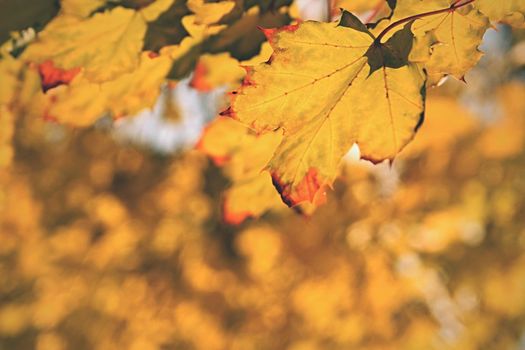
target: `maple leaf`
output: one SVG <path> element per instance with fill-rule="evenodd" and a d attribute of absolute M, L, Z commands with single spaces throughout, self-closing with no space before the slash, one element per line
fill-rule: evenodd
<path fill-rule="evenodd" d="M 67 71 L 74 69 L 81 68 L 86 78 L 93 82 L 101 83 L 113 79 L 118 75 L 132 71 L 138 66 L 145 33 L 147 26 L 146 20 L 155 20 L 156 16 L 173 0 L 160 0 L 138 11 L 120 7 L 101 13 L 97 13 L 92 17 L 84 19 L 72 15 L 64 14 L 57 17 L 41 32 L 36 41 L 31 44 L 23 54 L 25 60 L 39 63 L 51 61 L 55 67 Z"/>
<path fill-rule="evenodd" d="M 241 82 L 245 72 L 239 65 L 239 62 L 231 57 L 229 53 L 222 53 L 214 55 L 208 54 L 201 55 L 195 69 L 193 77 L 191 82 L 191 86 L 201 91 L 209 91 L 215 88 L 226 85 L 230 88 L 236 86 Z"/>
<path fill-rule="evenodd" d="M 222 53 L 213 55 L 209 54 L 205 54 L 201 55 L 195 68 L 193 77 L 191 82 L 191 86 L 201 91 L 209 91 L 215 88 L 225 86 L 229 88 L 236 88 L 241 82 L 246 74 L 246 70 L 241 68 L 255 65 L 266 62 L 270 58 L 273 51 L 269 43 L 265 42 L 261 47 L 260 53 L 246 61 L 238 61 L 231 57 L 229 53 Z"/>
<path fill-rule="evenodd" d="M 232 182 L 232 186 L 224 193 L 222 209 L 225 222 L 232 224 L 239 224 L 249 217 L 258 217 L 268 210 L 284 206 L 272 185 L 272 181 L 268 172 L 263 172 L 263 168 L 271 157 L 273 151 L 279 142 L 281 137 L 278 133 L 269 133 L 262 135 L 256 135 L 243 125 L 228 118 L 221 117 L 208 124 L 197 146 L 198 149 L 206 154 L 213 160 L 215 164 L 222 167 Z"/>
<path fill-rule="evenodd" d="M 447 75 L 451 75 L 459 79 L 463 79 L 465 73 L 477 63 L 483 54 L 477 49 L 481 43 L 483 36 L 489 25 L 488 19 L 471 4 L 459 7 L 457 1 L 447 0 L 405 0 L 397 2 L 391 19 L 380 23 L 373 31 L 378 33 L 390 24 L 408 17 L 443 9 L 451 9 L 431 16 L 416 19 L 412 27 L 416 40 L 409 59 L 413 62 L 424 62 L 424 67 L 428 74 L 430 84 L 437 84 L 441 78 Z M 457 8 L 450 8 L 456 3 Z"/>
<path fill-rule="evenodd" d="M 51 90 L 46 93 L 46 108 L 45 112 L 46 118 L 58 121 L 66 124 L 78 126 L 87 126 L 93 123 L 108 111 L 116 118 L 135 114 L 146 108 L 153 106 L 160 91 L 161 86 L 171 66 L 172 61 L 171 56 L 173 48 L 168 47 L 161 52 L 160 56 L 155 56 L 145 51 L 141 56 L 139 65 L 133 73 L 122 74 L 115 79 L 101 84 L 91 82 L 81 73 L 71 81 L 70 85 L 63 85 Z"/>
<path fill-rule="evenodd" d="M 413 137 L 422 119 L 424 107 L 424 74 L 417 65 L 407 62 L 412 43 L 410 23 L 396 33 L 385 43 L 379 43 L 361 22 L 350 13 L 344 12 L 340 23 L 305 22 L 299 25 L 286 27 L 278 30 L 264 30 L 274 49 L 274 54 L 269 62 L 258 66 L 247 76 L 241 89 L 232 95 L 231 107 L 225 113 L 261 133 L 280 129 L 283 134 L 283 140 L 268 165 L 276 186 L 285 202 L 291 206 L 306 201 L 314 202 L 326 186 L 330 186 L 337 174 L 340 160 L 354 143 L 358 143 L 363 158 L 376 162 L 393 158 Z"/>
<path fill-rule="evenodd" d="M 506 23 L 518 27 L 525 27 L 525 0 L 507 0 L 503 1 L 485 0 L 478 0 L 474 3 L 476 7 L 493 21 Z"/>
<path fill-rule="evenodd" d="M 290 19 L 287 14 L 278 12 L 274 13 L 270 12 L 261 12 L 258 6 L 253 6 L 239 18 L 230 21 L 226 24 L 206 26 L 195 24 L 196 16 L 186 16 L 183 20 L 184 26 L 194 40 L 189 40 L 185 43 L 187 50 L 185 54 L 177 58 L 169 74 L 170 79 L 181 79 L 186 76 L 194 69 L 199 58 L 202 54 L 209 53 L 218 53 L 226 51 L 230 52 L 231 56 L 236 59 L 242 60 L 251 58 L 256 55 L 260 50 L 261 45 L 264 41 L 264 36 L 258 28 L 261 26 L 279 26 L 289 23 Z"/>

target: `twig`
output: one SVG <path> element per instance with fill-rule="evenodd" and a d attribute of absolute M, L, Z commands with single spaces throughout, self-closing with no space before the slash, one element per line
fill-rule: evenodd
<path fill-rule="evenodd" d="M 411 16 L 401 19 L 391 24 L 387 27 L 377 36 L 376 41 L 378 44 L 381 40 L 389 31 L 398 26 L 409 22 L 413 20 L 419 19 L 430 16 L 448 12 L 453 12 L 457 9 L 461 7 L 465 6 L 475 1 L 476 0 L 468 0 L 462 3 L 460 2 L 463 0 L 456 0 L 450 7 L 443 9 L 432 11 Z"/>

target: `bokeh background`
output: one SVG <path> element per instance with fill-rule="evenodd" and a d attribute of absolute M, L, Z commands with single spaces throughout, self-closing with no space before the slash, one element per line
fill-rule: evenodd
<path fill-rule="evenodd" d="M 192 89 L 190 78 L 164 88 L 155 108 L 113 123 L 103 116 L 92 128 L 73 128 L 39 118 L 39 105 L 30 92 L 40 88 L 37 80 L 21 76 L 20 105 L 12 123 L 0 120 L 0 349 L 74 350 L 101 349 L 161 350 L 268 349 L 306 350 L 323 349 L 525 349 L 525 32 L 502 25 L 488 31 L 483 42 L 484 58 L 466 77 L 467 84 L 450 79 L 429 92 L 426 121 L 415 139 L 392 165 L 358 161 L 358 149 L 353 148 L 344 161 L 340 175 L 325 204 L 310 215 L 300 215 L 281 204 L 272 206 L 259 219 L 249 218 L 236 225 L 224 222 L 222 198 L 233 182 L 227 168 L 217 166 L 204 152 L 194 149 L 204 127 L 224 105 L 226 86 L 203 92 Z M 313 0 L 296 4 L 302 17 L 323 20 L 325 8 Z"/>

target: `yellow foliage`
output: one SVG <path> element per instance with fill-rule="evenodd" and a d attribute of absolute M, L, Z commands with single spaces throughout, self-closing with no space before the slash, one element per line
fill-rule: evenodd
<path fill-rule="evenodd" d="M 508 0 L 500 3 L 489 0 L 476 0 L 476 6 L 479 10 L 485 14 L 493 21 L 499 21 L 503 22 L 519 27 L 523 27 L 525 23 L 525 1 L 521 0 Z"/>
<path fill-rule="evenodd" d="M 241 82 L 245 72 L 240 66 L 238 61 L 231 57 L 230 53 L 222 53 L 220 54 L 205 54 L 201 55 L 197 63 L 192 81 L 192 86 L 197 89 L 203 91 L 209 91 L 219 87 L 227 86 L 229 88 L 234 88 Z"/>
<path fill-rule="evenodd" d="M 410 55 L 411 61 L 423 62 L 428 75 L 428 83 L 436 85 L 444 75 L 451 75 L 459 79 L 463 78 L 466 72 L 478 62 L 482 55 L 478 48 L 481 43 L 483 35 L 489 26 L 488 19 L 471 4 L 457 9 L 415 20 L 412 26 L 415 37 L 415 45 Z M 397 2 L 393 17 L 388 21 L 380 22 L 378 27 L 374 29 L 374 33 L 378 33 L 389 24 L 411 16 L 436 10 L 448 8 L 455 1 L 449 0 L 407 0 Z"/>
<path fill-rule="evenodd" d="M 354 143 L 358 143 L 363 158 L 376 162 L 393 158 L 412 139 L 423 109 L 423 100 L 420 93 L 425 78 L 415 65 L 407 65 L 393 69 L 382 55 L 387 55 L 382 51 L 367 51 L 374 41 L 370 34 L 343 27 L 334 23 L 323 23 L 307 22 L 296 27 L 267 32 L 275 53 L 270 64 L 261 64 L 246 78 L 242 88 L 232 99 L 231 116 L 259 132 L 265 132 L 280 129 L 283 134 L 283 139 L 269 164 L 269 168 L 283 198 L 290 206 L 306 201 L 315 202 L 318 193 L 331 184 L 336 177 L 341 159 Z M 366 115 L 367 123 L 359 122 Z M 377 60 L 381 62 L 376 68 Z"/>
<path fill-rule="evenodd" d="M 212 24 L 216 23 L 223 17 L 232 11 L 236 5 L 235 1 L 228 0 L 224 1 L 214 2 L 210 3 L 203 0 L 189 0 L 187 3 L 188 8 L 195 14 L 195 22 L 198 24 Z"/>
<path fill-rule="evenodd" d="M 228 118 L 218 118 L 207 127 L 197 147 L 212 158 L 216 164 L 225 166 L 225 170 L 233 183 L 232 187 L 226 192 L 223 204 L 223 215 L 226 222 L 238 224 L 250 217 L 258 217 L 270 209 L 279 208 L 283 206 L 273 186 L 270 176 L 264 169 L 274 150 L 281 138 L 277 133 L 270 133 L 263 135 L 255 135 L 242 125 Z"/>
<path fill-rule="evenodd" d="M 138 67 L 143 40 L 146 30 L 146 23 L 139 13 L 133 10 L 118 7 L 110 11 L 96 14 L 92 17 L 83 19 L 65 14 L 57 17 L 40 33 L 38 39 L 28 47 L 23 56 L 25 60 L 39 63 L 50 60 L 59 68 L 66 70 L 77 68 L 82 68 L 87 80 L 92 82 L 101 83 L 112 79 L 121 74 L 130 72 Z"/>
<path fill-rule="evenodd" d="M 0 62 L 0 168 L 0 188 L 0 350 L 132 349 L 258 350 L 515 349 L 523 342 L 525 325 L 525 229 L 524 86 L 519 82 L 497 84 L 520 70 L 498 54 L 498 64 L 487 67 L 485 61 L 472 73 L 484 75 L 466 86 L 452 81 L 426 95 L 419 90 L 424 84 L 420 69 L 409 62 L 398 67 L 392 56 L 387 65 L 378 64 L 374 39 L 346 13 L 341 26 L 308 22 L 279 31 L 267 31 L 273 48 L 244 34 L 262 21 L 290 14 L 275 2 L 256 0 L 242 2 L 217 25 L 198 24 L 196 13 L 183 18 L 189 36 L 155 54 L 133 45 L 137 66 L 98 83 L 90 78 L 100 73 L 86 68 L 99 59 L 96 49 L 99 44 L 111 46 L 120 58 L 108 61 L 117 71 L 123 48 L 109 45 L 116 35 L 127 33 L 124 13 L 132 13 L 152 29 L 151 21 L 165 18 L 184 1 L 137 0 L 106 4 L 114 10 L 91 14 L 98 1 L 62 0 L 63 8 L 55 21 L 72 21 L 71 34 L 82 34 L 80 41 L 58 39 L 75 59 L 85 54 L 87 65 L 78 70 L 66 80 L 44 93 L 36 67 L 14 58 L 26 47 L 18 33 L 2 50 Z M 244 64 L 258 65 L 236 102 L 262 97 L 266 103 L 242 114 L 253 130 L 231 119 L 219 118 L 208 125 L 197 148 L 166 155 L 119 142 L 103 125 L 74 129 L 52 121 L 53 117 L 70 125 L 90 125 L 105 112 L 119 117 L 151 107 L 171 68 L 187 74 L 198 59 L 209 68 L 210 85 L 232 84 L 243 76 L 236 59 Z M 315 211 L 303 204 L 293 209 L 308 212 L 309 218 L 284 208 L 266 169 L 273 156 L 287 172 L 312 160 L 330 170 L 330 182 L 339 174 L 324 205 Z M 492 15 L 482 9 L 489 3 L 478 0 L 467 7 L 433 18 L 449 28 L 480 15 L 475 9 L 494 20 L 518 19 L 520 2 L 501 3 Z M 357 159 L 359 152 L 368 158 L 373 150 L 391 159 L 403 145 L 393 142 L 389 106 L 403 126 L 403 140 L 412 138 L 424 102 L 427 121 L 411 146 L 391 163 L 375 165 Z M 440 45 L 433 41 L 438 34 L 449 40 L 445 28 L 416 32 L 416 51 L 426 45 L 429 52 L 417 52 L 419 64 L 431 62 Z M 338 124 L 318 136 L 312 130 L 333 106 Z M 423 12 L 452 1 L 397 1 L 399 14 L 410 3 Z M 51 23 L 34 43 L 40 54 L 59 43 L 43 46 L 56 24 Z M 492 111 L 471 95 L 482 89 L 481 99 L 501 114 L 481 117 L 471 110 Z M 300 159 L 294 156 L 305 148 L 301 135 L 317 147 Z M 339 159 L 329 150 L 331 132 L 339 141 Z M 430 16 L 397 33 L 411 39 L 408 30 L 426 23 Z M 381 136 L 365 143 L 354 130 Z M 395 35 L 389 31 L 382 44 L 397 46 Z M 478 35 L 476 23 L 456 29 Z M 295 97 L 293 89 L 320 78 Z M 336 164 L 353 142 L 352 155 L 345 155 L 338 171 Z M 459 58 L 477 58 L 473 46 Z M 347 97 L 342 91 L 350 78 L 355 80 Z M 350 5 L 377 6 L 377 2 L 354 1 Z M 271 86 L 249 85 L 266 81 L 277 82 Z M 91 38 L 88 33 L 101 36 L 100 44 Z M 223 3 L 194 1 L 202 6 Z M 100 20 L 100 28 L 84 29 Z M 400 74 L 401 83 L 389 81 Z"/>
<path fill-rule="evenodd" d="M 134 72 L 122 74 L 116 79 L 100 84 L 92 83 L 82 72 L 68 85 L 63 85 L 48 91 L 45 97 L 48 101 L 47 117 L 64 123 L 79 126 L 89 126 L 106 113 L 110 112 L 114 118 L 118 118 L 135 114 L 146 108 L 152 108 L 159 94 L 161 86 L 171 66 L 172 60 L 170 56 L 170 48 L 162 51 L 159 57 L 151 57 L 149 53 L 145 52 L 141 55 L 139 65 Z"/>

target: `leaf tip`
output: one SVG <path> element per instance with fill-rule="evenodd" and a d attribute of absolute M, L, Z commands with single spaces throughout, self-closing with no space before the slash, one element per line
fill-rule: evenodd
<path fill-rule="evenodd" d="M 234 110 L 233 110 L 232 106 L 229 106 L 228 108 L 223 111 L 220 112 L 219 115 L 224 117 L 228 117 L 234 119 L 238 119 Z"/>
<path fill-rule="evenodd" d="M 285 183 L 276 172 L 271 172 L 272 182 L 279 193 L 284 203 L 290 207 L 294 207 L 300 203 L 307 201 L 315 205 L 323 205 L 326 201 L 326 196 L 325 185 L 319 177 L 317 169 L 313 168 L 310 168 L 301 181 L 295 186 L 291 183 Z"/>

